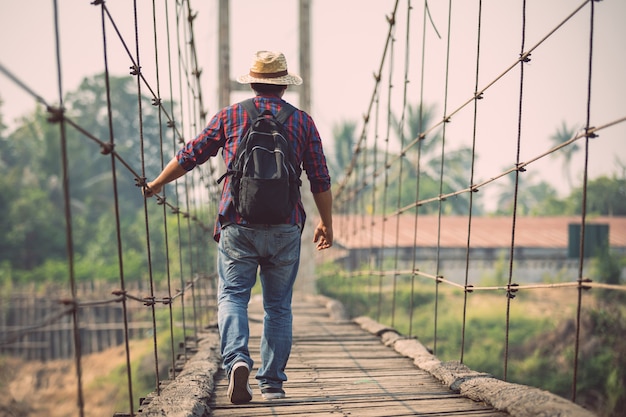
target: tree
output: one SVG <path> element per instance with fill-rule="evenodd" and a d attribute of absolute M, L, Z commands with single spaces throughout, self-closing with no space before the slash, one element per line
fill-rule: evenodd
<path fill-rule="evenodd" d="M 615 216 L 621 216 L 626 215 L 626 178 L 622 178 L 602 176 L 588 182 L 586 200 L 587 205 L 586 209 L 588 214 Z M 568 200 L 573 207 L 576 214 L 582 213 L 583 191 L 583 187 L 579 187 L 572 192 Z"/>
<path fill-rule="evenodd" d="M 404 155 L 403 176 L 401 181 L 393 180 L 394 188 L 389 192 L 392 196 L 400 194 L 400 206 L 406 206 L 416 201 L 437 196 L 441 193 L 446 194 L 467 188 L 469 184 L 472 157 L 471 148 L 465 147 L 445 151 L 445 164 L 446 168 L 443 178 L 441 178 L 441 153 L 437 145 L 441 144 L 442 138 L 439 133 L 433 133 L 420 139 L 416 146 L 408 147 L 413 140 L 419 138 L 432 124 L 434 118 L 435 106 L 407 105 L 405 120 L 401 122 L 397 117 L 393 116 L 392 121 L 400 147 L 407 147 Z M 467 214 L 469 206 L 469 194 L 461 194 L 443 203 L 443 213 L 448 214 Z M 422 206 L 422 211 L 432 213 L 438 210 L 437 205 Z M 480 207 L 476 204 L 473 210 L 480 212 Z"/>
<path fill-rule="evenodd" d="M 339 178 L 344 172 L 350 163 L 356 142 L 355 137 L 356 123 L 352 121 L 346 121 L 334 126 L 332 131 L 334 142 L 334 153 L 333 158 L 329 158 L 329 169 L 331 172 L 331 178 Z"/>
<path fill-rule="evenodd" d="M 580 148 L 576 142 L 573 143 L 559 150 L 558 153 L 553 155 L 561 156 L 563 160 L 563 173 L 568 182 L 571 190 L 572 187 L 572 178 L 570 170 L 571 161 L 574 154 L 578 152 Z M 573 127 L 568 126 L 564 120 L 560 126 L 550 138 L 554 146 L 558 146 L 573 138 L 577 129 Z"/>
<path fill-rule="evenodd" d="M 0 144 L 2 143 L 1 139 L 3 138 L 4 131 L 6 130 L 6 126 L 4 123 L 4 117 L 1 111 L 4 102 L 1 96 L 0 97 Z M 1 155 L 3 153 L 1 152 L 0 152 Z M 2 150 L 0 147 L 0 151 Z"/>
<path fill-rule="evenodd" d="M 533 182 L 534 177 L 532 173 L 525 172 L 519 174 L 518 178 L 517 197 L 517 214 L 522 215 L 561 215 L 566 213 L 557 211 L 564 206 L 557 203 L 556 192 L 555 188 L 545 181 Z M 511 214 L 513 209 L 515 189 L 515 174 L 514 172 L 507 175 L 508 182 L 500 184 L 501 190 L 498 200 L 496 214 L 507 215 Z"/>
<path fill-rule="evenodd" d="M 38 105 L 32 113 L 22 118 L 16 129 L 7 136 L 0 135 L 0 164 L 3 174 L 0 178 L 0 208 L 3 214 L 0 218 L 0 262 L 7 261 L 15 268 L 25 270 L 33 269 L 51 259 L 66 259 L 65 209 L 59 124 L 47 122 L 48 115 L 43 107 Z M 114 236 L 106 241 L 95 239 L 104 223 L 114 228 L 114 214 L 111 163 L 111 156 L 102 154 L 99 145 L 71 126 L 66 124 L 66 139 L 74 247 L 79 258 L 96 247 L 90 243 L 97 240 L 101 248 L 106 248 L 111 263 L 115 264 L 116 257 Z M 134 91 L 134 79 L 130 77 L 112 77 L 110 81 L 113 114 L 112 125 L 116 145 L 115 149 L 137 173 L 141 173 L 137 97 Z M 65 102 L 67 117 L 102 142 L 108 142 L 110 137 L 106 101 L 106 91 L 103 75 L 98 75 L 84 80 L 77 90 L 68 93 Z M 159 124 L 158 108 L 151 105 L 149 99 L 144 98 L 143 129 L 146 142 L 146 170 L 160 171 L 160 155 L 159 136 L 162 128 Z M 118 163 L 118 191 L 121 215 L 134 221 L 143 208 L 143 199 L 131 173 Z M 136 250 L 144 250 L 145 243 Z"/>

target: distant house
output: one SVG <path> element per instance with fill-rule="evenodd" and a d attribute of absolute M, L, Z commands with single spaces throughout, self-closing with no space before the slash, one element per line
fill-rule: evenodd
<path fill-rule="evenodd" d="M 473 217 L 470 224 L 467 216 L 445 216 L 419 215 L 416 220 L 414 215 L 407 214 L 386 219 L 381 216 L 367 216 L 337 215 L 334 222 L 336 255 L 334 260 L 353 270 L 366 265 L 380 265 L 381 260 L 398 259 L 398 269 L 410 269 L 414 263 L 419 270 L 435 272 L 438 259 L 440 275 L 454 282 L 464 283 L 467 264 L 471 283 L 487 271 L 494 270 L 497 261 L 509 263 L 512 246 L 514 261 L 513 276 L 517 282 L 537 282 L 542 280 L 546 274 L 554 275 L 558 273 L 567 279 L 576 279 L 578 275 L 580 246 L 580 217 L 517 217 L 514 229 L 512 217 Z M 599 248 L 609 246 L 612 252 L 626 255 L 626 217 L 595 217 L 587 219 L 585 231 L 585 258 L 594 255 Z"/>

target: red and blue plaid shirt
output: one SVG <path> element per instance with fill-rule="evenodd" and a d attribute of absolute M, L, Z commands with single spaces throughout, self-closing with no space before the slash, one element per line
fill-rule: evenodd
<path fill-rule="evenodd" d="M 224 148 L 222 153 L 226 167 L 230 167 L 236 153 L 239 140 L 252 121 L 243 107 L 238 103 L 227 107 L 215 114 L 203 131 L 194 139 L 185 144 L 176 154 L 177 159 L 181 167 L 188 171 L 205 162 L 211 157 L 217 155 L 219 149 Z M 285 123 L 285 127 L 287 139 L 291 141 L 298 162 L 306 173 L 309 180 L 311 192 L 315 194 L 329 190 L 331 186 L 330 178 L 320 136 L 318 131 L 311 117 L 303 111 L 297 109 Z M 222 225 L 226 223 L 246 224 L 245 220 L 237 213 L 234 207 L 230 186 L 231 177 L 227 176 L 224 181 L 217 219 L 215 224 L 214 239 L 218 242 Z M 274 96 L 258 95 L 253 99 L 259 112 L 269 109 L 276 115 L 285 102 L 281 98 Z M 304 225 L 306 215 L 301 201 L 299 201 L 289 218 L 284 220 L 286 224 L 299 224 Z"/>

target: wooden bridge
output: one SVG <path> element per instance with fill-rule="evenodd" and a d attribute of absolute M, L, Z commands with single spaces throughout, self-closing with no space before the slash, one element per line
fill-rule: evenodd
<path fill-rule="evenodd" d="M 138 415 L 157 416 L 308 416 L 498 416 L 592 416 L 589 412 L 571 402 L 539 389 L 503 382 L 483 373 L 475 372 L 458 363 L 442 363 L 417 340 L 404 338 L 394 331 L 367 318 L 346 320 L 338 303 L 323 297 L 297 295 L 294 300 L 294 334 L 292 354 L 286 371 L 289 379 L 284 385 L 287 395 L 285 399 L 268 401 L 262 399 L 254 378 L 258 363 L 263 310 L 260 297 L 253 299 L 249 307 L 251 337 L 250 348 L 252 356 L 257 362 L 252 371 L 250 383 L 254 393 L 252 402 L 241 405 L 231 405 L 226 394 L 228 383 L 224 371 L 220 368 L 219 339 L 216 328 L 205 329 L 195 354 L 175 380 L 164 386 L 159 396 L 153 395 L 143 401 Z"/>

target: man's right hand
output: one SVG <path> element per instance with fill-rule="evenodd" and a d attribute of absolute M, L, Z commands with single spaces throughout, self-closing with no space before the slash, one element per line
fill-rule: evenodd
<path fill-rule="evenodd" d="M 317 250 L 321 250 L 326 249 L 331 247 L 333 243 L 333 233 L 332 228 L 326 227 L 324 223 L 320 221 L 315 229 L 313 242 L 318 244 L 316 246 Z"/>
<path fill-rule="evenodd" d="M 147 183 L 146 187 L 143 188 L 143 195 L 147 198 L 151 197 L 161 192 L 163 186 L 159 184 L 154 182 Z"/>

